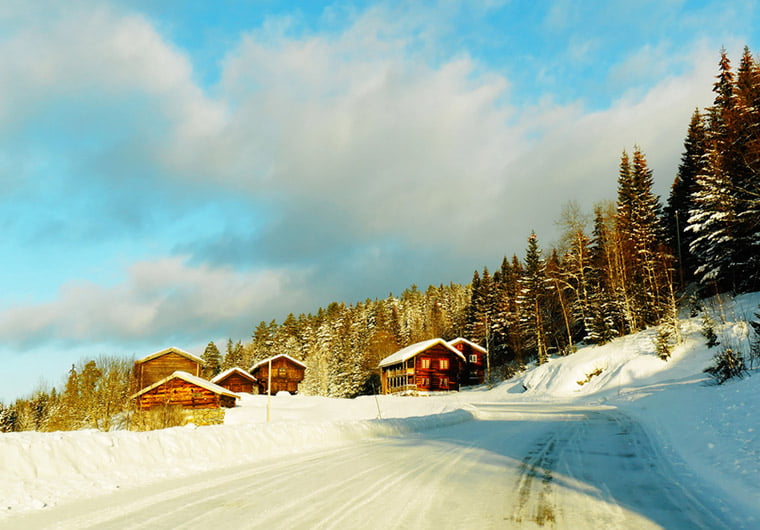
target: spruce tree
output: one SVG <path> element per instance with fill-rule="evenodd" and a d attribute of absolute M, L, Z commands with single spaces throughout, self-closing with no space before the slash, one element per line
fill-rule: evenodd
<path fill-rule="evenodd" d="M 241 340 L 233 344 L 232 338 L 229 338 L 227 344 L 226 353 L 222 365 L 223 370 L 235 367 L 240 367 L 243 361 L 244 352 Z"/>
<path fill-rule="evenodd" d="M 697 188 L 697 178 L 706 172 L 707 156 L 707 141 L 705 125 L 698 108 L 693 113 L 684 144 L 684 151 L 682 155 L 677 175 L 671 187 L 667 205 L 664 212 L 664 219 L 667 230 L 667 237 L 670 247 L 675 249 L 675 254 L 678 259 L 679 275 L 679 283 L 682 285 L 692 280 L 697 265 L 691 253 L 690 248 L 695 234 L 687 229 L 690 213 L 694 206 L 693 196 Z"/>
<path fill-rule="evenodd" d="M 734 74 L 725 50 L 721 51 L 718 76 L 713 88 L 716 95 L 714 103 L 708 110 L 708 163 L 703 174 L 698 177 L 688 227 L 695 235 L 690 247 L 698 262 L 696 274 L 703 287 L 713 287 L 719 292 L 728 290 L 743 291 L 758 285 L 760 259 L 757 250 L 760 246 L 758 231 L 760 224 L 760 208 L 756 207 L 758 184 L 757 172 L 760 168 L 760 157 L 756 157 L 759 140 L 754 136 L 760 124 L 757 119 L 757 66 L 746 48 L 737 78 Z"/>
<path fill-rule="evenodd" d="M 210 341 L 206 347 L 201 357 L 203 361 L 203 367 L 202 371 L 203 375 L 206 379 L 211 379 L 221 372 L 222 362 L 222 357 L 218 348 L 214 342 Z"/>
<path fill-rule="evenodd" d="M 528 239 L 528 246 L 526 251 L 524 271 L 520 284 L 521 289 L 518 301 L 520 308 L 521 322 L 527 342 L 528 349 L 534 353 L 540 365 L 548 361 L 548 351 L 545 324 L 546 270 L 546 265 L 540 250 L 536 234 L 532 232 Z"/>
<path fill-rule="evenodd" d="M 620 307 L 616 300 L 615 282 L 614 278 L 617 270 L 613 242 L 609 232 L 614 228 L 612 221 L 612 213 L 606 214 L 604 208 L 600 205 L 596 205 L 594 209 L 594 217 L 590 256 L 589 283 L 589 303 L 584 325 L 586 332 L 584 341 L 594 344 L 602 344 L 608 342 L 618 335 L 623 328 L 623 319 Z"/>
<path fill-rule="evenodd" d="M 616 233 L 619 250 L 620 277 L 618 282 L 623 300 L 628 328 L 634 330 L 656 323 L 659 319 L 659 305 L 663 295 L 662 290 L 664 283 L 659 265 L 663 251 L 663 230 L 660 221 L 661 208 L 658 197 L 653 193 L 653 177 L 642 151 L 636 145 L 631 162 L 625 150 L 622 155 L 618 181 L 618 196 L 616 226 Z"/>

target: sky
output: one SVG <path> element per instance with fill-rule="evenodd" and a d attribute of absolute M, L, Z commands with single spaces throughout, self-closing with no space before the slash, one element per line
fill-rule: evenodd
<path fill-rule="evenodd" d="M 545 249 L 557 242 L 557 222 L 564 205 L 574 201 L 588 214 L 597 202 L 614 199 L 621 151 L 640 145 L 654 173 L 656 192 L 665 198 L 675 175 L 691 113 L 710 104 L 722 46 L 736 65 L 744 45 L 760 52 L 759 11 L 752 0 L 607 2 L 476 0 L 337 2 L 128 0 L 92 1 L 5 0 L 0 5 L 0 397 L 5 402 L 44 386 L 60 386 L 71 364 L 101 355 L 140 357 L 173 345 L 200 355 L 208 341 L 248 340 L 257 323 L 315 311 L 333 301 L 353 302 L 399 294 L 407 287 L 469 282 L 475 269 L 498 267 L 503 256 L 523 256 L 531 230 Z"/>

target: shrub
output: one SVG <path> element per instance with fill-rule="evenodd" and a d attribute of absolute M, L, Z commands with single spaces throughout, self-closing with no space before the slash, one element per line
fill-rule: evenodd
<path fill-rule="evenodd" d="M 597 368 L 592 371 L 586 375 L 585 379 L 580 380 L 576 381 L 579 386 L 582 386 L 589 382 L 592 378 L 599 375 L 603 372 L 603 368 Z"/>
<path fill-rule="evenodd" d="M 717 335 L 715 331 L 715 324 L 712 318 L 706 313 L 704 313 L 702 319 L 702 323 L 701 334 L 705 337 L 708 348 L 711 348 L 720 344 Z"/>
<path fill-rule="evenodd" d="M 162 429 L 171 427 L 182 426 L 188 423 L 187 415 L 181 406 L 167 404 L 148 410 L 139 410 L 132 413 L 128 421 L 128 429 L 136 431 L 145 431 Z"/>
<path fill-rule="evenodd" d="M 719 385 L 733 378 L 741 378 L 748 373 L 743 354 L 731 348 L 725 348 L 713 356 L 713 364 L 703 371 L 709 374 L 713 379 L 715 383 Z"/>

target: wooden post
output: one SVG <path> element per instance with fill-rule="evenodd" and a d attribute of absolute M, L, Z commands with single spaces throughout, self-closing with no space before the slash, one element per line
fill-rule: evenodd
<path fill-rule="evenodd" d="M 271 373 L 272 367 L 271 356 L 268 361 L 268 375 L 267 398 L 267 423 L 270 422 L 271 416 L 271 385 L 272 377 Z"/>
<path fill-rule="evenodd" d="M 487 372 L 487 382 L 489 391 L 492 387 L 491 377 L 490 356 L 490 326 L 488 322 L 488 314 L 486 314 L 486 350 Z"/>

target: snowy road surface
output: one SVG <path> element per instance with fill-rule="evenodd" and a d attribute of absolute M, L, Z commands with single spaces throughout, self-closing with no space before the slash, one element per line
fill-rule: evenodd
<path fill-rule="evenodd" d="M 634 420 L 614 409 L 495 403 L 478 405 L 479 421 L 470 421 L 401 438 L 366 441 L 320 453 L 311 453 L 173 480 L 42 510 L 0 521 L 0 528 L 226 528 L 399 528 L 472 529 L 522 527 L 591 528 L 731 528 L 734 524 L 723 517 L 718 500 L 678 479 L 671 465 Z"/>

